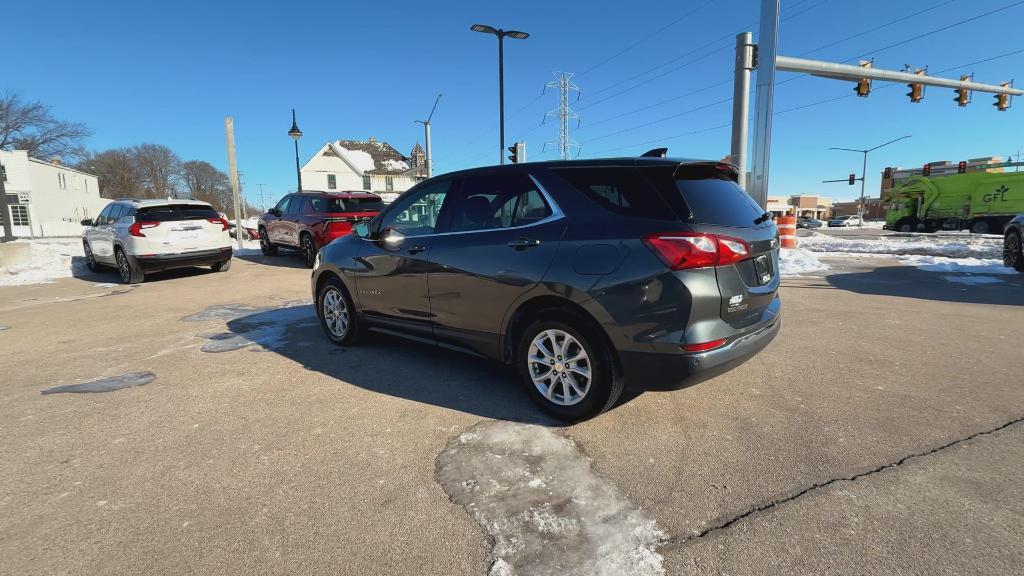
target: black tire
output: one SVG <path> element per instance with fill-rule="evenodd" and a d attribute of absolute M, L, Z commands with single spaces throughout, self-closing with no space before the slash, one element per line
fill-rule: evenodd
<path fill-rule="evenodd" d="M 986 234 L 990 232 L 990 223 L 986 220 L 976 220 L 971 223 L 970 228 L 970 232 L 976 234 Z"/>
<path fill-rule="evenodd" d="M 277 256 L 278 252 L 277 246 L 270 242 L 270 241 L 265 228 L 262 226 L 259 230 L 259 236 L 261 252 L 266 256 Z"/>
<path fill-rule="evenodd" d="M 115 252 L 118 271 L 122 281 L 127 284 L 139 284 L 143 283 L 145 279 L 145 275 L 142 269 L 134 259 L 128 257 L 122 249 L 118 247 Z"/>
<path fill-rule="evenodd" d="M 360 323 L 351 299 L 341 281 L 336 277 L 332 277 L 320 288 L 316 302 L 316 312 L 326 336 L 335 344 L 341 346 L 348 346 L 357 344 L 361 339 L 362 333 Z M 345 329 L 340 333 L 337 329 L 337 325 L 329 321 L 329 311 L 325 307 L 332 295 L 337 298 L 336 302 L 342 303 L 347 311 L 347 323 Z"/>
<path fill-rule="evenodd" d="M 102 266 L 96 259 L 88 242 L 83 241 L 83 248 L 85 255 L 87 267 L 89 271 L 94 273 L 102 271 Z"/>
<path fill-rule="evenodd" d="M 915 229 L 914 223 L 908 220 L 904 220 L 896 223 L 895 229 L 899 232 L 907 233 L 909 232 L 913 232 Z"/>
<path fill-rule="evenodd" d="M 231 266 L 231 259 L 219 262 L 212 265 L 211 268 L 214 272 L 225 272 L 229 270 Z"/>
<path fill-rule="evenodd" d="M 319 249 L 311 234 L 307 233 L 302 233 L 300 240 L 300 247 L 306 266 L 310 268 L 314 267 L 315 260 Z"/>
<path fill-rule="evenodd" d="M 1013 268 L 1020 272 L 1024 272 L 1024 244 L 1020 232 L 1014 229 L 1010 229 L 1004 237 L 1003 261 L 1005 266 Z"/>
<path fill-rule="evenodd" d="M 559 420 L 571 422 L 591 418 L 611 408 L 619 398 L 624 386 L 624 379 L 618 374 L 611 350 L 603 338 L 581 322 L 568 323 L 556 320 L 540 320 L 527 327 L 520 336 L 516 351 L 515 362 L 522 383 L 529 397 L 546 413 Z M 581 384 L 580 374 L 575 371 L 581 368 L 577 362 L 570 368 L 568 362 L 561 362 L 562 369 L 552 366 L 550 371 L 542 374 L 560 375 L 560 379 L 553 376 L 555 382 L 547 384 L 548 395 L 542 392 L 534 380 L 534 369 L 545 364 L 532 359 L 530 352 L 535 339 L 545 333 L 566 334 L 572 337 L 576 342 L 565 346 L 567 352 L 572 356 L 577 345 L 586 355 L 586 369 L 590 376 L 589 386 L 578 401 L 565 405 L 565 400 L 572 401 L 566 394 L 576 395 L 576 384 Z M 567 359 L 556 355 L 556 362 Z M 557 354 L 558 349 L 553 346 L 551 352 Z M 552 344 L 548 339 L 548 347 Z"/>

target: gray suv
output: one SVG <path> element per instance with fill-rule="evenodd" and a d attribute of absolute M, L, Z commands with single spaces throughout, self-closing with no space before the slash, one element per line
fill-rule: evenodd
<path fill-rule="evenodd" d="M 355 343 L 366 330 L 387 333 L 495 359 L 515 367 L 527 393 L 544 411 L 563 420 L 589 418 L 613 406 L 625 386 L 660 387 L 685 383 L 697 372 L 726 369 L 764 348 L 780 330 L 778 232 L 770 217 L 737 184 L 736 167 L 718 162 L 643 157 L 522 164 L 466 170 L 432 178 L 407 191 L 373 220 L 320 250 L 310 284 L 325 335 L 340 346 Z"/>

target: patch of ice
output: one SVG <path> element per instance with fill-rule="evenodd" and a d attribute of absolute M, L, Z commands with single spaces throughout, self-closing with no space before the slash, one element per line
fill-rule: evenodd
<path fill-rule="evenodd" d="M 819 261 L 814 254 L 803 248 L 789 249 L 784 248 L 779 251 L 779 258 L 780 272 L 782 276 L 798 276 L 803 273 L 827 270 L 829 266 Z"/>
<path fill-rule="evenodd" d="M 953 258 L 937 256 L 919 256 L 911 255 L 900 258 L 900 262 L 906 265 L 915 266 L 924 271 L 935 272 L 947 272 L 977 274 L 1013 275 L 1018 273 L 1012 268 L 1003 266 L 1001 259 L 989 258 Z"/>
<path fill-rule="evenodd" d="M 1000 284 L 1004 282 L 998 278 L 991 276 L 956 276 L 944 275 L 942 278 L 947 281 L 957 283 L 969 285 L 979 285 Z"/>
<path fill-rule="evenodd" d="M 653 519 L 631 502 L 610 482 L 596 474 L 573 442 L 544 427 L 510 422 L 492 421 L 482 423 L 452 441 L 437 458 L 434 475 L 452 501 L 463 506 L 494 540 L 492 575 L 562 575 L 570 573 L 609 576 L 643 576 L 664 574 L 663 559 L 655 550 L 666 538 Z"/>
<path fill-rule="evenodd" d="M 905 255 L 924 255 L 954 257 L 1001 258 L 1002 248 L 1002 240 L 994 237 L 929 235 L 897 236 L 886 235 L 875 238 L 857 238 L 825 235 L 820 233 L 816 233 L 798 239 L 799 246 L 813 252 L 828 253 L 863 253 Z"/>
<path fill-rule="evenodd" d="M 30 243 L 30 258 L 28 262 L 0 268 L 0 286 L 26 285 L 48 283 L 59 278 L 86 275 L 88 271 L 85 261 L 81 239 L 67 239 L 55 240 L 41 239 L 29 241 L 17 241 Z"/>

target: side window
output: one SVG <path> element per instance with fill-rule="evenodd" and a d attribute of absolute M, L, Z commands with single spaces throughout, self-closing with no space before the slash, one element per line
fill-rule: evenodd
<path fill-rule="evenodd" d="M 659 219 L 674 218 L 670 209 L 655 190 L 647 183 L 637 168 L 621 167 L 581 167 L 553 169 L 553 172 L 564 179 L 595 203 L 614 213 L 629 217 Z"/>
<path fill-rule="evenodd" d="M 112 210 L 109 217 L 109 224 L 113 225 L 117 224 L 120 218 L 125 215 L 127 207 L 122 204 L 120 205 L 115 205 Z"/>
<path fill-rule="evenodd" d="M 328 212 L 327 206 L 329 201 L 324 198 L 320 197 L 307 197 L 304 206 L 303 213 L 321 213 Z"/>
<path fill-rule="evenodd" d="M 327 185 L 328 189 L 333 190 L 337 188 L 336 175 L 332 174 L 327 174 Z"/>
<path fill-rule="evenodd" d="M 524 174 L 470 176 L 464 180 L 458 195 L 458 201 L 453 204 L 450 231 L 466 231 L 496 229 L 522 225 L 537 221 L 551 214 L 551 210 L 544 201 L 532 180 Z"/>
<path fill-rule="evenodd" d="M 303 205 L 308 203 L 307 198 L 302 196 L 297 195 L 292 197 L 287 207 L 286 214 L 297 214 L 303 212 Z"/>
<path fill-rule="evenodd" d="M 115 204 L 109 204 L 103 208 L 101 212 L 94 221 L 94 225 L 98 226 L 105 225 L 108 217 L 111 211 Z"/>
<path fill-rule="evenodd" d="M 287 212 L 288 206 L 290 201 L 293 197 L 292 195 L 288 195 L 283 198 L 275 207 L 278 212 L 282 214 Z"/>
<path fill-rule="evenodd" d="M 415 193 L 403 199 L 402 203 L 388 213 L 382 223 L 382 228 L 389 228 L 396 231 L 405 236 L 419 236 L 431 234 L 435 232 L 439 216 L 445 203 L 448 191 L 451 186 L 451 180 L 442 180 L 425 185 Z"/>

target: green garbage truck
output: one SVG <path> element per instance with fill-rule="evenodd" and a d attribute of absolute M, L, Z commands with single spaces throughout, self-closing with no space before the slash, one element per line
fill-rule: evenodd
<path fill-rule="evenodd" d="M 1024 172 L 995 173 L 979 171 L 940 177 L 914 176 L 888 192 L 886 199 L 886 223 L 884 228 L 905 232 L 934 232 L 940 230 L 969 230 L 974 233 L 989 233 L 1002 234 L 1005 225 L 1016 215 L 1024 212 Z"/>

